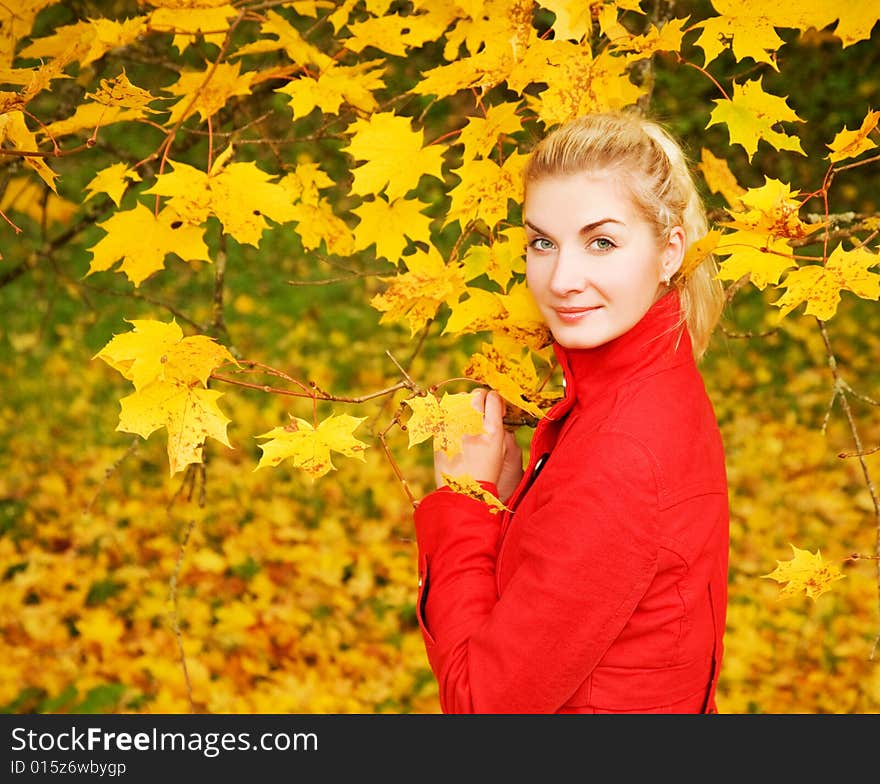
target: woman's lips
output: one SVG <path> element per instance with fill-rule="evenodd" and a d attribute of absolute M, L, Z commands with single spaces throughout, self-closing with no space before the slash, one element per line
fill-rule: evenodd
<path fill-rule="evenodd" d="M 589 306 L 591 307 L 569 308 L 554 308 L 557 315 L 560 320 L 565 323 L 576 323 L 590 313 L 599 309 L 603 306 Z"/>

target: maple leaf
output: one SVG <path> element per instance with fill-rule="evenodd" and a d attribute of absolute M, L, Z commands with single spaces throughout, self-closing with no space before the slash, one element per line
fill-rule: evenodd
<path fill-rule="evenodd" d="M 594 59 L 587 41 L 580 45 L 565 41 L 543 41 L 539 39 L 532 43 L 523 58 L 518 61 L 509 78 L 512 89 L 523 90 L 526 85 L 535 82 L 546 83 L 547 87 L 537 95 L 526 94 L 527 104 L 547 126 L 561 123 L 580 115 L 596 111 L 615 110 L 636 103 L 645 90 L 644 86 L 637 86 L 630 81 L 627 74 L 629 66 L 626 58 L 613 55 L 605 49 Z"/>
<path fill-rule="evenodd" d="M 97 128 L 120 122 L 136 120 L 142 118 L 144 114 L 144 109 L 131 109 L 119 106 L 108 106 L 104 104 L 95 102 L 86 102 L 78 105 L 73 115 L 67 118 L 50 123 L 40 129 L 40 134 L 47 137 L 58 138 L 85 130 L 92 132 Z"/>
<path fill-rule="evenodd" d="M 719 15 L 696 23 L 692 27 L 703 30 L 694 44 L 703 49 L 705 56 L 704 65 L 708 65 L 726 49 L 730 49 L 737 61 L 750 57 L 756 61 L 766 63 L 778 71 L 776 52 L 785 42 L 776 32 L 775 26 L 782 26 L 777 15 L 778 7 L 748 0 L 713 0 L 713 5 Z"/>
<path fill-rule="evenodd" d="M 373 91 L 383 86 L 382 75 L 379 70 L 386 63 L 374 60 L 350 66 L 342 66 L 334 63 L 319 74 L 317 78 L 306 75 L 291 81 L 275 91 L 291 97 L 290 105 L 296 118 L 305 116 L 316 108 L 327 114 L 338 114 L 341 105 L 345 103 L 365 113 L 372 113 L 378 105 Z"/>
<path fill-rule="evenodd" d="M 263 232 L 268 226 L 264 216 L 282 224 L 296 218 L 288 190 L 280 184 L 271 182 L 272 176 L 258 168 L 255 162 L 236 162 L 226 165 L 220 158 L 209 173 L 183 163 L 170 161 L 174 171 L 157 176 L 155 184 L 144 192 L 171 197 L 167 206 L 192 224 L 199 224 L 214 214 L 223 225 L 224 231 L 242 243 L 258 246 Z"/>
<path fill-rule="evenodd" d="M 467 297 L 451 306 L 451 313 L 443 330 L 442 334 L 451 334 L 484 331 L 490 330 L 507 319 L 508 313 L 496 293 L 473 287 L 467 287 Z"/>
<path fill-rule="evenodd" d="M 111 269 L 120 259 L 119 271 L 124 273 L 136 287 L 149 276 L 164 268 L 165 259 L 168 254 L 173 253 L 185 261 L 211 261 L 201 228 L 183 222 L 176 211 L 165 209 L 157 216 L 143 204 L 138 203 L 133 210 L 117 212 L 99 225 L 107 235 L 88 250 L 93 254 L 88 274 Z"/>
<path fill-rule="evenodd" d="M 792 254 L 792 250 L 786 241 L 770 237 L 765 233 L 760 233 L 744 230 L 737 230 L 723 234 L 720 238 L 714 250 L 716 254 L 730 257 L 719 265 L 718 278 L 722 280 L 738 280 L 745 275 L 749 275 L 750 282 L 762 291 L 768 284 L 777 284 L 782 274 L 787 270 L 797 266 Z"/>
<path fill-rule="evenodd" d="M 696 270 L 708 255 L 713 253 L 722 236 L 721 231 L 713 230 L 689 246 L 686 253 L 679 270 L 679 274 L 683 279 Z"/>
<path fill-rule="evenodd" d="M 467 117 L 467 123 L 461 131 L 454 144 L 464 144 L 464 159 L 471 160 L 487 156 L 495 150 L 500 139 L 505 138 L 522 130 L 521 120 L 518 114 L 518 104 L 511 102 L 488 108 L 485 118 L 477 117 Z"/>
<path fill-rule="evenodd" d="M 354 437 L 353 432 L 365 418 L 346 415 L 332 415 L 320 423 L 316 428 L 303 419 L 295 418 L 286 426 L 277 428 L 256 437 L 271 439 L 257 446 L 263 450 L 263 454 L 255 470 L 268 466 L 276 466 L 288 458 L 297 467 L 307 472 L 313 480 L 335 469 L 331 459 L 331 450 L 347 456 L 365 460 L 364 453 L 367 445 Z"/>
<path fill-rule="evenodd" d="M 525 282 L 516 282 L 507 293 L 497 297 L 507 312 L 507 316 L 498 323 L 493 326 L 493 330 L 508 337 L 520 346 L 526 346 L 539 353 L 550 345 L 552 336 L 532 295 Z"/>
<path fill-rule="evenodd" d="M 489 245 L 480 244 L 471 246 L 466 252 L 462 260 L 465 268 L 465 279 L 469 281 L 485 274 L 488 278 L 498 284 L 502 291 L 506 291 L 509 284 L 515 275 L 522 275 L 525 271 L 525 230 L 520 227 L 514 227 L 499 233 L 499 237 L 507 238 L 505 242 L 497 241 Z"/>
<path fill-rule="evenodd" d="M 229 420 L 217 405 L 217 399 L 223 394 L 219 391 L 191 386 L 177 382 L 154 381 L 150 384 L 121 399 L 121 412 L 117 430 L 137 434 L 145 438 L 161 427 L 166 427 L 168 440 L 167 448 L 171 476 L 190 464 L 203 462 L 203 447 L 207 437 L 211 437 L 231 448 L 226 432 Z"/>
<path fill-rule="evenodd" d="M 156 111 L 149 107 L 150 103 L 157 99 L 149 91 L 142 89 L 131 83 L 123 69 L 122 73 L 114 78 L 101 80 L 99 88 L 96 92 L 86 94 L 97 103 L 107 106 L 112 106 L 138 110 Z"/>
<path fill-rule="evenodd" d="M 296 231 L 300 238 L 304 248 L 309 250 L 319 248 L 322 242 L 326 244 L 327 252 L 342 256 L 348 256 L 354 253 L 355 247 L 353 234 L 347 223 L 336 215 L 328 202 L 323 201 L 316 205 L 300 204 L 292 206 L 293 220 L 297 222 Z"/>
<path fill-rule="evenodd" d="M 627 61 L 638 60 L 649 57 L 658 52 L 677 52 L 681 50 L 685 27 L 688 23 L 690 17 L 670 19 L 659 28 L 653 25 L 649 29 L 644 35 L 637 37 L 633 36 L 624 28 L 620 28 L 622 35 L 612 40 L 615 51 L 624 53 Z"/>
<path fill-rule="evenodd" d="M 444 482 L 451 490 L 487 504 L 491 513 L 495 514 L 508 509 L 496 496 L 486 490 L 469 474 L 463 474 L 455 476 L 443 472 L 442 477 Z"/>
<path fill-rule="evenodd" d="M 865 117 L 859 129 L 852 132 L 845 128 L 836 135 L 831 144 L 827 145 L 832 152 L 827 156 L 832 163 L 855 157 L 868 150 L 875 149 L 878 145 L 867 136 L 876 128 L 880 117 L 880 111 L 869 111 Z"/>
<path fill-rule="evenodd" d="M 203 71 L 184 70 L 177 81 L 165 90 L 181 97 L 172 109 L 168 121 L 173 124 L 198 114 L 202 120 L 206 120 L 222 109 L 233 96 L 250 95 L 254 73 L 240 73 L 240 63 L 230 63 L 220 62 Z"/>
<path fill-rule="evenodd" d="M 737 208 L 739 201 L 739 197 L 746 191 L 738 183 L 726 160 L 715 156 L 708 148 L 701 148 L 701 160 L 698 166 L 710 190 L 714 193 L 719 193 L 725 200 L 730 207 Z"/>
<path fill-rule="evenodd" d="M 225 38 L 229 20 L 238 16 L 238 11 L 225 0 L 149 0 L 150 4 L 156 7 L 149 16 L 149 23 L 152 30 L 175 33 L 171 44 L 181 52 L 203 36 L 206 42 L 221 45 Z"/>
<path fill-rule="evenodd" d="M 87 195 L 83 201 L 87 201 L 99 193 L 106 193 L 116 205 L 120 206 L 122 195 L 128 186 L 129 182 L 137 182 L 141 180 L 140 176 L 123 162 L 118 162 L 100 170 L 86 186 Z"/>
<path fill-rule="evenodd" d="M 464 375 L 497 391 L 501 397 L 518 408 L 539 418 L 543 416 L 543 411 L 536 401 L 537 397 L 536 393 L 540 383 L 529 350 L 523 352 L 512 340 L 496 337 L 492 344 L 483 343 L 481 347 L 482 352 L 472 356 L 464 370 Z"/>
<path fill-rule="evenodd" d="M 781 319 L 802 302 L 806 302 L 805 314 L 812 315 L 821 320 L 827 320 L 835 315 L 840 299 L 840 292 L 845 289 L 865 299 L 880 300 L 880 274 L 868 270 L 880 264 L 880 257 L 863 247 L 847 251 L 839 244 L 832 252 L 825 265 L 815 264 L 802 266 L 787 275 L 782 286 L 787 291 L 774 304 L 780 308 L 779 315 Z"/>
<path fill-rule="evenodd" d="M 387 112 L 374 114 L 367 119 L 358 119 L 351 127 L 354 134 L 346 151 L 356 160 L 366 161 L 355 169 L 352 190 L 359 195 L 377 194 L 384 190 L 390 202 L 397 199 L 416 187 L 422 175 L 426 174 L 442 180 L 443 148 L 439 145 L 423 146 L 424 136 L 422 132 L 414 131 L 409 118 Z"/>
<path fill-rule="evenodd" d="M 461 451 L 462 438 L 466 435 L 477 435 L 484 432 L 482 413 L 473 407 L 471 395 L 467 393 L 450 394 L 445 392 L 441 401 L 431 393 L 404 401 L 412 410 L 412 415 L 406 423 L 410 447 L 433 437 L 434 451 L 442 451 L 452 458 Z"/>
<path fill-rule="evenodd" d="M 99 358 L 133 382 L 135 392 L 121 399 L 121 411 L 117 430 L 137 434 L 146 439 L 157 429 L 166 428 L 168 438 L 167 449 L 171 476 L 191 463 L 200 463 L 206 438 L 211 437 L 230 447 L 226 432 L 229 420 L 216 404 L 222 393 L 206 388 L 208 377 L 221 364 L 235 361 L 227 349 L 205 335 L 185 337 L 174 320 L 168 323 L 151 320 L 132 320 L 133 330 L 114 336 L 93 358 Z"/>
<path fill-rule="evenodd" d="M 54 4 L 58 0 L 18 0 L 15 4 L 7 3 L 0 5 L 0 66 L 11 64 L 16 56 L 16 47 L 20 40 L 31 33 L 34 21 L 37 15 L 42 9 Z"/>
<path fill-rule="evenodd" d="M 466 287 L 461 264 L 446 264 L 434 246 L 430 246 L 428 252 L 420 250 L 404 259 L 408 271 L 387 279 L 391 283 L 384 293 L 375 295 L 370 302 L 373 307 L 383 312 L 380 323 L 405 320 L 409 321 L 412 336 L 435 315 L 438 308 L 444 302 L 451 305 L 456 304 Z"/>
<path fill-rule="evenodd" d="M 22 112 L 15 111 L 7 114 L 0 114 L 0 144 L 9 143 L 16 149 L 32 152 L 37 151 L 38 147 L 34 134 L 28 129 Z M 54 182 L 58 175 L 49 167 L 41 157 L 33 156 L 26 156 L 23 160 L 26 165 L 35 171 L 42 180 L 57 194 L 57 188 Z"/>
<path fill-rule="evenodd" d="M 205 386 L 212 371 L 225 362 L 237 363 L 226 348 L 207 336 L 201 335 L 185 337 L 179 326 L 173 318 L 169 323 L 152 320 L 127 320 L 134 327 L 131 331 L 115 335 L 93 358 L 100 358 L 132 382 L 137 391 L 158 380 L 181 383 L 187 385 L 198 383 Z"/>
<path fill-rule="evenodd" d="M 569 39 L 576 41 L 582 40 L 592 26 L 591 4 L 582 2 L 578 0 L 538 0 L 541 6 L 553 12 L 555 17 L 552 26 L 557 40 Z"/>
<path fill-rule="evenodd" d="M 750 188 L 738 197 L 740 209 L 730 212 L 730 220 L 722 223 L 723 226 L 769 235 L 776 238 L 801 239 L 824 227 L 824 223 L 806 223 L 800 220 L 799 214 L 802 204 L 788 184 L 765 176 L 765 184 L 758 188 Z"/>
<path fill-rule="evenodd" d="M 18 54 L 22 57 L 39 59 L 48 58 L 59 58 L 67 62 L 76 60 L 84 67 L 104 56 L 111 49 L 126 46 L 136 40 L 144 31 L 147 25 L 147 17 L 134 17 L 120 22 L 102 18 L 92 19 L 57 28 L 51 35 L 35 39 Z"/>
<path fill-rule="evenodd" d="M 423 211 L 428 205 L 414 199 L 397 199 L 390 203 L 380 196 L 365 202 L 352 211 L 361 220 L 354 229 L 355 247 L 364 249 L 375 243 L 377 256 L 386 258 L 396 264 L 408 244 L 408 240 L 429 244 L 431 218 L 425 215 Z M 388 231 L 389 226 L 401 227 L 398 231 Z"/>
<path fill-rule="evenodd" d="M 516 153 L 508 157 L 502 166 L 488 158 L 466 162 L 463 166 L 455 170 L 455 174 L 462 179 L 450 192 L 451 204 L 443 219 L 446 225 L 457 220 L 463 228 L 475 221 L 480 221 L 491 228 L 499 222 L 508 218 L 509 200 L 520 201 L 523 189 L 521 173 L 527 156 Z"/>
<path fill-rule="evenodd" d="M 260 34 L 274 36 L 274 39 L 262 38 L 240 47 L 236 52 L 236 56 L 274 51 L 283 50 L 294 64 L 315 66 L 321 69 L 329 67 L 334 63 L 332 58 L 304 39 L 298 30 L 291 25 L 289 21 L 276 11 L 269 10 L 260 25 Z"/>
<path fill-rule="evenodd" d="M 352 36 L 344 41 L 347 48 L 355 52 L 361 52 L 366 47 L 371 46 L 389 54 L 405 56 L 410 48 L 421 46 L 440 37 L 445 31 L 445 24 L 438 23 L 434 16 L 429 13 L 425 14 L 392 15 L 380 16 L 349 24 L 348 28 Z"/>
<path fill-rule="evenodd" d="M 707 128 L 715 124 L 726 123 L 732 144 L 739 144 L 746 150 L 750 161 L 757 149 L 759 139 L 763 140 L 778 150 L 789 150 L 805 155 L 798 138 L 776 130 L 774 126 L 781 122 L 804 122 L 788 105 L 785 98 L 763 92 L 762 78 L 733 85 L 734 99 L 714 99 L 716 106 L 711 113 Z"/>
<path fill-rule="evenodd" d="M 791 545 L 793 556 L 789 561 L 777 561 L 777 567 L 770 573 L 760 576 L 782 583 L 788 583 L 780 588 L 780 598 L 795 595 L 803 591 L 814 601 L 821 595 L 830 589 L 831 583 L 845 577 L 835 565 L 824 562 L 819 550 L 814 554 Z"/>

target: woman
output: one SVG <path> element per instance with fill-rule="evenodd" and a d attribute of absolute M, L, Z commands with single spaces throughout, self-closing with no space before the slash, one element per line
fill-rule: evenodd
<path fill-rule="evenodd" d="M 714 414 L 696 364 L 720 315 L 723 296 L 711 256 L 686 275 L 679 273 L 688 246 L 706 232 L 705 213 L 679 146 L 661 127 L 634 114 L 610 113 L 581 117 L 553 131 L 534 149 L 526 169 L 527 284 L 554 337 L 554 348 L 565 377 L 565 398 L 550 409 L 535 429 L 526 472 L 512 434 L 503 429 L 503 403 L 495 391 L 475 390 L 474 403 L 484 414 L 485 434 L 465 438 L 462 452 L 453 458 L 435 454 L 438 489 L 423 497 L 415 512 L 419 557 L 419 621 L 444 713 L 716 712 L 714 694 L 721 662 L 727 598 L 728 500 L 723 448 Z M 469 474 L 503 501 L 510 511 L 495 515 L 487 504 L 443 487 L 443 475 Z"/>

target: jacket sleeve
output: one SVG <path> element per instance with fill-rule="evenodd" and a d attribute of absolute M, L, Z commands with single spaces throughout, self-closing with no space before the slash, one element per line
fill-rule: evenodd
<path fill-rule="evenodd" d="M 653 458 L 640 444 L 624 434 L 593 435 L 587 454 L 551 456 L 539 482 L 529 492 L 538 494 L 531 515 L 514 515 L 511 526 L 521 526 L 516 562 L 499 599 L 496 584 L 499 522 L 484 503 L 458 494 L 438 491 L 426 497 L 415 511 L 420 573 L 419 617 L 429 661 L 438 681 L 441 706 L 446 713 L 552 713 L 561 708 L 589 675 L 626 624 L 653 579 L 657 566 L 657 481 Z"/>

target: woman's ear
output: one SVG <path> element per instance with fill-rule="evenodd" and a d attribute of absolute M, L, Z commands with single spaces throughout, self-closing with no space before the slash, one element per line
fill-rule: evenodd
<path fill-rule="evenodd" d="M 684 260 L 686 243 L 686 237 L 684 229 L 680 226 L 675 226 L 670 230 L 667 241 L 661 252 L 661 269 L 663 277 L 670 280 L 680 268 Z"/>

